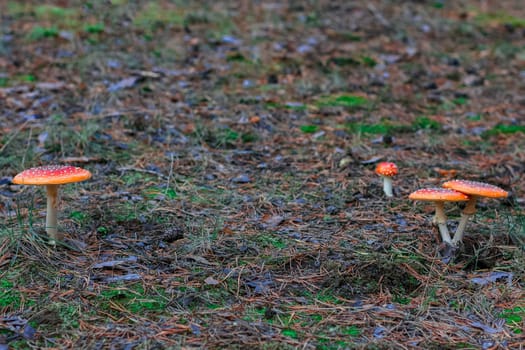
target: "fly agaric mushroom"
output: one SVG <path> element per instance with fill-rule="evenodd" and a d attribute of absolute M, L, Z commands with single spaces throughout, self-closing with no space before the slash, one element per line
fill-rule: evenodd
<path fill-rule="evenodd" d="M 46 185 L 47 197 L 46 231 L 49 236 L 49 243 L 55 245 L 56 241 L 62 239 L 62 235 L 58 235 L 57 224 L 57 205 L 58 189 L 59 185 L 69 183 L 84 181 L 91 177 L 91 173 L 87 170 L 77 167 L 66 165 L 50 165 L 27 169 L 15 176 L 11 182 L 22 185 Z"/>
<path fill-rule="evenodd" d="M 508 192 L 496 186 L 481 182 L 466 180 L 458 180 L 446 181 L 443 185 L 444 188 L 452 189 L 469 195 L 470 198 L 461 214 L 461 219 L 458 225 L 456 232 L 452 241 L 452 245 L 458 245 L 462 240 L 462 239 L 466 225 L 470 217 L 474 215 L 476 211 L 476 207 L 477 197 L 504 198 L 508 197 Z"/>
<path fill-rule="evenodd" d="M 383 179 L 383 188 L 384 192 L 387 197 L 393 197 L 392 184 L 392 177 L 398 173 L 398 169 L 395 163 L 389 162 L 381 162 L 377 164 L 377 165 L 375 170 L 376 174 L 380 175 Z"/>
<path fill-rule="evenodd" d="M 442 188 L 428 188 L 426 189 L 421 189 L 414 192 L 409 195 L 409 199 L 424 201 L 431 201 L 435 203 L 436 210 L 435 215 L 435 222 L 438 226 L 443 242 L 448 244 L 452 244 L 452 240 L 449 233 L 446 223 L 446 215 L 444 209 L 444 202 L 459 201 L 466 201 L 470 198 L 466 194 L 454 190 Z"/>

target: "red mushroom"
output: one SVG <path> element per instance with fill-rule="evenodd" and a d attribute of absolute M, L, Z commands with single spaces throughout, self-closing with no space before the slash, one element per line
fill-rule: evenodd
<path fill-rule="evenodd" d="M 425 189 L 421 189 L 414 192 L 409 195 L 409 199 L 434 202 L 436 208 L 435 217 L 435 222 L 438 226 L 443 242 L 448 244 L 452 244 L 452 240 L 449 233 L 446 223 L 447 218 L 444 209 L 444 202 L 457 201 L 466 201 L 470 198 L 465 194 L 454 190 L 441 188 L 427 188 Z"/>
<path fill-rule="evenodd" d="M 393 197 L 392 184 L 392 177 L 398 173 L 398 169 L 395 163 L 389 162 L 382 162 L 377 164 L 375 172 L 383 178 L 383 188 L 384 192 L 387 197 Z"/>
<path fill-rule="evenodd" d="M 51 165 L 27 169 L 17 175 L 13 178 L 12 182 L 16 184 L 27 185 L 46 185 L 47 196 L 46 232 L 49 234 L 49 244 L 56 244 L 56 241 L 62 239 L 62 235 L 58 235 L 57 224 L 57 205 L 58 189 L 59 185 L 87 180 L 91 177 L 91 173 L 87 170 L 77 167 L 65 165 Z"/>
<path fill-rule="evenodd" d="M 477 198 L 481 196 L 493 198 L 505 198 L 508 196 L 508 192 L 496 186 L 481 182 L 466 180 L 461 180 L 457 179 L 446 182 L 443 185 L 444 188 L 452 189 L 469 195 L 470 198 L 465 207 L 462 213 L 460 221 L 453 239 L 452 244 L 457 246 L 462 240 L 465 228 L 470 217 L 474 215 L 476 211 L 476 206 Z"/>

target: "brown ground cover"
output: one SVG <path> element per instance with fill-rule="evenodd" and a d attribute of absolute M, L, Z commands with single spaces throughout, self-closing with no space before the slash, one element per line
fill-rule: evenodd
<path fill-rule="evenodd" d="M 351 349 L 520 349 L 525 347 L 524 249 L 525 245 L 525 10 L 520 1 L 196 1 L 0 1 L 0 346 L 17 348 L 156 349 L 172 348 Z M 433 205 L 407 200 L 414 189 L 439 186 L 453 177 L 487 182 L 509 191 L 507 200 L 480 199 L 458 254 L 448 263 L 439 256 L 440 235 L 432 223 Z M 90 181 L 62 186 L 59 227 L 67 239 L 56 247 L 48 245 L 44 227 L 45 194 L 41 187 L 12 185 L 14 175 L 29 167 L 54 163 L 78 165 L 94 173 Z M 375 167 L 379 161 L 394 161 L 398 167 L 393 198 L 385 198 Z M 446 204 L 449 231 L 455 232 L 463 204 Z"/>

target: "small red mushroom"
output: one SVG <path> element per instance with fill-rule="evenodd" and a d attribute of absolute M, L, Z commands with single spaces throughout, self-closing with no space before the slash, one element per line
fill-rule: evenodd
<path fill-rule="evenodd" d="M 434 202 L 436 208 L 435 217 L 435 222 L 438 226 L 443 241 L 451 246 L 452 242 L 446 223 L 447 218 L 444 209 L 444 202 L 457 201 L 466 201 L 470 198 L 465 194 L 454 190 L 442 188 L 427 188 L 425 189 L 421 189 L 414 192 L 409 195 L 409 199 L 424 201 L 430 201 Z"/>
<path fill-rule="evenodd" d="M 91 173 L 87 170 L 77 167 L 66 165 L 50 165 L 27 169 L 17 175 L 13 178 L 12 182 L 16 184 L 27 185 L 46 185 L 47 196 L 46 232 L 49 234 L 49 244 L 56 244 L 56 240 L 61 240 L 62 236 L 58 234 L 57 225 L 57 207 L 58 187 L 62 184 L 77 182 L 86 180 L 91 178 Z"/>
<path fill-rule="evenodd" d="M 383 188 L 384 192 L 387 197 L 393 197 L 392 182 L 392 177 L 398 173 L 398 169 L 395 163 L 389 162 L 380 162 L 376 167 L 375 172 L 383 178 Z"/>
<path fill-rule="evenodd" d="M 452 189 L 469 195 L 470 198 L 465 207 L 462 213 L 460 222 L 459 223 L 456 232 L 451 243 L 456 246 L 461 242 L 463 237 L 465 228 L 470 217 L 474 215 L 476 211 L 476 207 L 477 197 L 504 198 L 508 197 L 508 192 L 496 186 L 481 182 L 457 179 L 443 183 L 444 188 Z"/>

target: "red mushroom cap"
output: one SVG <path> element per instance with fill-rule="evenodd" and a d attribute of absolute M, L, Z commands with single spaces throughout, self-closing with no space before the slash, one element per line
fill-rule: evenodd
<path fill-rule="evenodd" d="M 461 192 L 450 189 L 442 188 L 427 188 L 425 189 L 421 189 L 414 192 L 409 195 L 409 199 L 415 200 L 430 201 L 466 201 L 470 198 L 467 195 Z"/>
<path fill-rule="evenodd" d="M 66 165 L 49 165 L 27 169 L 18 174 L 13 178 L 12 182 L 16 184 L 33 185 L 57 185 L 83 181 L 88 179 L 91 177 L 91 173 L 87 170 L 77 167 Z"/>
<path fill-rule="evenodd" d="M 446 188 L 453 189 L 464 193 L 477 196 L 481 196 L 493 198 L 503 198 L 508 197 L 508 192 L 496 186 L 481 182 L 466 180 L 460 180 L 458 179 L 445 182 L 442 187 Z"/>
<path fill-rule="evenodd" d="M 377 164 L 375 171 L 378 175 L 391 177 L 392 176 L 396 175 L 398 173 L 398 169 L 395 163 L 389 162 L 381 162 Z"/>

